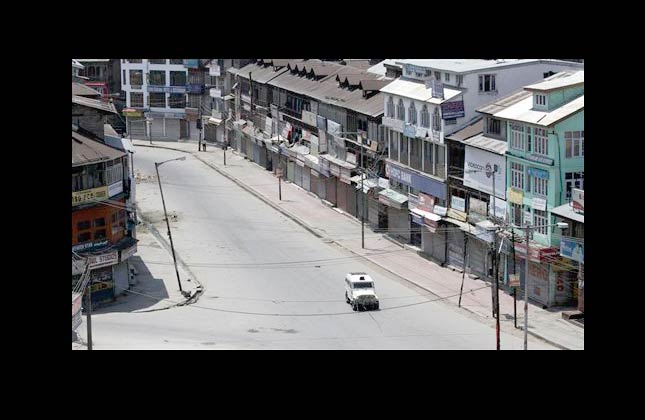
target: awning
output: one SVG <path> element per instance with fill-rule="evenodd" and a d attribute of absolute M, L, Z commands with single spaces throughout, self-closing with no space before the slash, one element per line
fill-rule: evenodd
<path fill-rule="evenodd" d="M 442 218 L 442 217 L 433 213 L 418 209 L 419 208 L 413 208 L 415 209 L 411 209 L 411 212 L 416 214 L 419 216 L 423 217 L 424 219 L 428 219 L 437 222 L 443 219 Z"/>
<path fill-rule="evenodd" d="M 574 211 L 572 206 L 568 203 L 551 209 L 551 213 L 559 216 L 573 220 L 577 222 L 584 223 L 584 214 L 581 214 Z"/>
<path fill-rule="evenodd" d="M 408 196 L 403 194 L 401 194 L 393 190 L 389 189 L 384 189 L 378 193 L 379 195 L 384 197 L 391 201 L 399 204 L 403 204 L 407 202 L 408 200 Z"/>
<path fill-rule="evenodd" d="M 224 101 L 230 100 L 234 99 L 234 95 L 228 94 L 227 96 L 226 94 L 223 98 Z"/>
<path fill-rule="evenodd" d="M 213 118 L 215 117 L 210 117 L 207 121 L 208 124 L 212 124 L 213 125 L 218 126 L 221 124 L 222 120 L 221 119 Z"/>
<path fill-rule="evenodd" d="M 463 222 L 453 218 L 449 217 L 443 217 L 443 220 L 458 226 L 467 232 L 474 232 L 474 227 L 468 223 L 467 222 Z"/>

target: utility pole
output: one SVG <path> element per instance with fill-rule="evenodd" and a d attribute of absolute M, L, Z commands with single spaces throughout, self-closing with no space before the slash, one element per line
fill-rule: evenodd
<path fill-rule="evenodd" d="M 530 251 L 529 236 L 529 232 L 530 228 L 528 223 L 524 223 L 526 224 L 525 231 L 526 249 L 525 270 L 525 285 L 524 308 L 524 350 L 528 350 L 527 340 L 528 342 L 528 307 L 529 285 L 529 259 Z"/>
<path fill-rule="evenodd" d="M 365 197 L 366 195 L 364 191 L 364 182 L 365 174 L 363 160 L 363 140 L 361 135 L 359 133 L 358 138 L 360 142 L 361 155 L 360 153 L 361 167 L 361 193 L 363 205 L 363 210 L 361 213 L 361 227 L 362 247 L 364 250 L 365 246 L 364 228 L 365 222 L 365 216 L 366 208 Z"/>
<path fill-rule="evenodd" d="M 513 287 L 513 291 L 514 311 L 514 328 L 517 328 L 517 307 L 516 303 L 517 303 L 516 299 L 517 293 L 517 287 Z M 514 231 L 515 230 L 511 229 L 512 238 L 513 254 L 513 274 L 516 275 L 516 270 L 515 249 L 514 244 L 515 242 Z"/>
<path fill-rule="evenodd" d="M 91 291 L 92 287 L 92 283 L 91 274 L 89 274 L 90 276 L 88 287 L 88 295 L 87 293 L 88 298 L 88 302 L 87 323 L 87 332 L 88 346 L 88 350 L 92 350 L 92 335 L 91 322 L 92 304 Z"/>
<path fill-rule="evenodd" d="M 462 280 L 460 290 L 459 301 L 458 306 L 461 307 L 461 303 L 463 288 L 465 278 L 465 274 L 467 265 L 467 252 L 466 254 L 468 239 L 468 235 L 464 235 L 464 268 L 462 272 Z"/>
<path fill-rule="evenodd" d="M 164 212 L 165 217 L 167 226 L 169 239 L 170 241 L 173 259 L 178 283 L 180 292 L 183 294 L 183 291 L 178 271 L 176 257 L 170 228 L 169 221 L 166 209 L 165 202 L 162 189 L 158 167 L 162 164 L 169 161 L 159 163 L 155 161 L 155 167 L 158 179 L 161 195 Z M 171 159 L 174 160 L 185 160 L 185 157 L 177 159 Z"/>

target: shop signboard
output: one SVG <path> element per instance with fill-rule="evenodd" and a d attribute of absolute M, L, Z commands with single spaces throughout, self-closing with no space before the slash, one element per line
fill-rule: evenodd
<path fill-rule="evenodd" d="M 328 133 L 335 135 L 340 135 L 338 134 L 342 132 L 341 125 L 331 120 L 327 120 L 327 129 Z"/>
<path fill-rule="evenodd" d="M 451 196 L 451 208 L 462 212 L 465 212 L 465 199 L 460 197 L 454 196 L 455 195 Z"/>
<path fill-rule="evenodd" d="M 72 192 L 72 206 L 81 204 L 89 202 L 101 201 L 108 198 L 108 187 L 106 186 L 85 190 L 80 191 Z"/>
<path fill-rule="evenodd" d="M 486 217 L 487 215 L 487 203 L 484 201 L 474 198 L 475 197 L 470 197 L 469 204 L 469 212 L 478 214 L 478 215 Z"/>
<path fill-rule="evenodd" d="M 572 205 L 573 209 L 582 212 L 584 212 L 584 190 L 580 189 L 573 188 L 572 191 Z"/>
<path fill-rule="evenodd" d="M 123 182 L 124 181 L 120 180 L 119 181 L 113 184 L 109 185 L 108 190 L 109 197 L 112 197 L 118 194 L 123 192 Z"/>
<path fill-rule="evenodd" d="M 495 196 L 505 200 L 506 171 L 505 158 L 504 156 L 466 145 L 465 149 L 464 170 L 464 185 L 486 193 L 492 196 L 493 192 L 493 171 L 496 164 L 497 170 L 495 173 Z"/>
<path fill-rule="evenodd" d="M 136 244 L 131 247 L 120 251 L 121 257 L 120 256 L 120 261 L 122 262 L 126 260 L 137 252 L 137 246 Z"/>
<path fill-rule="evenodd" d="M 573 238 L 566 238 L 562 237 L 560 245 L 560 255 L 569 259 L 576 261 L 580 263 L 584 263 L 584 243 L 580 240 Z"/>
<path fill-rule="evenodd" d="M 530 154 L 532 155 L 526 155 L 526 159 L 543 164 L 548 165 L 553 165 L 554 161 L 553 159 L 546 157 L 538 155 Z"/>
<path fill-rule="evenodd" d="M 425 176 L 420 175 L 412 171 L 396 165 L 390 162 L 386 162 L 386 172 L 389 178 L 424 192 L 432 196 L 442 199 L 446 199 L 445 184 Z"/>
<path fill-rule="evenodd" d="M 77 252 L 86 250 L 103 246 L 108 244 L 108 240 L 106 239 L 101 239 L 103 240 L 92 241 L 79 244 L 72 246 L 72 250 L 73 252 Z"/>
<path fill-rule="evenodd" d="M 452 102 L 445 102 L 441 104 L 441 109 L 442 119 L 448 119 L 461 118 L 465 116 L 464 103 L 463 101 L 456 101 Z"/>
<path fill-rule="evenodd" d="M 447 216 L 447 211 L 448 209 L 446 207 L 435 205 L 433 211 L 433 213 L 438 215 L 441 216 Z"/>
<path fill-rule="evenodd" d="M 429 212 L 433 212 L 434 207 L 435 199 L 434 197 L 420 192 L 418 196 L 419 196 L 419 201 L 418 208 L 421 210 Z"/>
<path fill-rule="evenodd" d="M 494 216 L 502 219 L 502 220 L 506 220 L 506 213 L 507 205 L 506 201 L 500 199 L 496 197 L 492 197 L 493 205 L 491 206 L 493 209 L 493 214 Z"/>
<path fill-rule="evenodd" d="M 532 207 L 537 210 L 544 211 L 546 210 L 546 199 L 542 197 L 533 197 L 532 200 Z"/>
<path fill-rule="evenodd" d="M 114 252 L 105 253 L 95 256 L 88 256 L 88 262 L 91 268 L 95 269 L 96 268 L 108 266 L 114 264 L 118 262 L 118 251 L 112 251 Z"/>
<path fill-rule="evenodd" d="M 447 216 L 454 219 L 464 222 L 468 221 L 467 220 L 467 214 L 464 212 L 457 210 L 453 208 L 451 208 L 447 210 Z"/>
<path fill-rule="evenodd" d="M 317 127 L 317 115 L 311 112 L 304 110 L 302 112 L 302 121 L 307 124 L 313 127 Z"/>
<path fill-rule="evenodd" d="M 509 187 L 507 192 L 508 194 L 508 200 L 512 203 L 522 205 L 523 203 L 523 190 L 519 190 L 512 187 Z"/>
<path fill-rule="evenodd" d="M 408 196 L 408 208 L 411 210 L 415 209 L 419 207 L 419 198 L 418 196 L 411 193 L 409 193 Z"/>
<path fill-rule="evenodd" d="M 412 124 L 408 124 L 406 123 L 404 127 L 403 134 L 406 136 L 411 137 L 415 137 L 416 135 L 416 128 Z"/>
<path fill-rule="evenodd" d="M 509 282 L 508 283 L 509 287 L 520 287 L 520 278 L 519 274 L 509 274 L 508 278 Z"/>

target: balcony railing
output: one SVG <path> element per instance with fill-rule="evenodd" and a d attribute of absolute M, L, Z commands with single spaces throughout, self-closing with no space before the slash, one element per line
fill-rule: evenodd
<path fill-rule="evenodd" d="M 190 94 L 203 94 L 205 89 L 205 88 L 204 84 L 187 84 L 186 87 L 186 92 Z"/>
<path fill-rule="evenodd" d="M 186 86 L 170 86 L 152 85 L 148 85 L 147 88 L 148 92 L 149 92 L 156 93 L 154 92 L 163 93 L 186 93 Z"/>

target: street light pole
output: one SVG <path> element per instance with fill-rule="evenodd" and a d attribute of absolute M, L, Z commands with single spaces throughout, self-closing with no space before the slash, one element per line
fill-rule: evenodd
<path fill-rule="evenodd" d="M 183 291 L 178 271 L 176 257 L 170 228 L 169 221 L 166 209 L 162 188 L 158 167 L 167 162 L 177 160 L 185 160 L 185 157 L 180 157 L 182 158 L 173 159 L 162 162 L 155 162 L 155 167 L 161 194 L 162 201 L 167 227 L 169 239 L 170 241 L 172 254 L 178 283 L 180 292 L 183 294 Z"/>
<path fill-rule="evenodd" d="M 527 350 L 528 330 L 528 307 L 529 273 L 529 257 L 530 253 L 529 234 L 530 229 L 528 223 L 526 223 L 525 232 L 526 248 L 525 271 L 525 285 L 524 308 L 524 350 Z"/>

